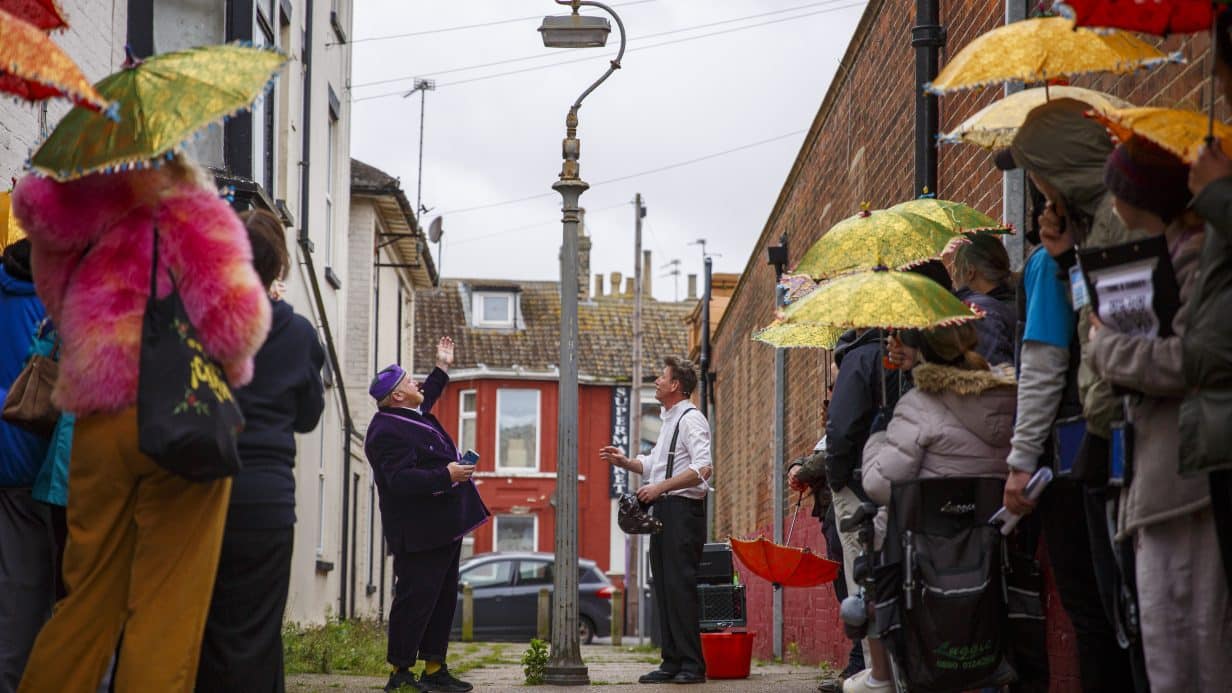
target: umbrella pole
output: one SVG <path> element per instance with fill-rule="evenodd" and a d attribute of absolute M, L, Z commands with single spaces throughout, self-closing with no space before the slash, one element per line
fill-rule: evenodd
<path fill-rule="evenodd" d="M 885 363 L 887 356 L 886 334 L 883 332 L 880 342 L 881 346 L 881 365 L 880 369 L 881 379 L 881 408 L 885 409 L 887 401 L 887 377 Z"/>
<path fill-rule="evenodd" d="M 1208 89 L 1208 132 L 1205 142 L 1208 147 L 1212 146 L 1214 142 L 1213 128 L 1215 117 L 1215 96 L 1216 64 L 1215 47 L 1217 36 L 1218 10 L 1212 5 L 1210 45 L 1208 50 L 1209 62 Z"/>
<path fill-rule="evenodd" d="M 785 545 L 790 545 L 790 541 L 798 518 L 798 514 L 801 506 L 804 493 L 802 490 L 799 495 L 792 521 L 786 538 L 784 542 Z"/>

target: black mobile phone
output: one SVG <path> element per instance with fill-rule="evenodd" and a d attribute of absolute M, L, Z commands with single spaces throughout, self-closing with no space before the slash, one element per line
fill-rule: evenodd
<path fill-rule="evenodd" d="M 473 465 L 477 464 L 480 455 L 472 449 L 468 449 L 463 455 L 459 461 L 460 464 Z"/>

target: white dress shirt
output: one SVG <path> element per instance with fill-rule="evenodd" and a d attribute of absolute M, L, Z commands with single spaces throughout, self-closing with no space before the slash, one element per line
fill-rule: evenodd
<path fill-rule="evenodd" d="M 661 412 L 662 424 L 657 442 L 649 455 L 639 455 L 635 458 L 643 464 L 643 478 L 646 485 L 665 481 L 672 437 L 679 421 L 679 435 L 676 443 L 673 476 L 680 474 L 686 468 L 692 469 L 700 477 L 703 469 L 711 467 L 710 434 L 708 420 L 698 411 L 681 417 L 688 409 L 696 409 L 689 400 L 684 400 Z M 676 495 L 694 499 L 702 499 L 706 497 L 709 486 L 704 479 L 700 479 L 696 485 L 670 492 L 669 495 Z"/>

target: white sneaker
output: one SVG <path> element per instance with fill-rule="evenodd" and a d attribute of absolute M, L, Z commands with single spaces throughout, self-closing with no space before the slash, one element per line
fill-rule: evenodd
<path fill-rule="evenodd" d="M 843 682 L 843 693 L 888 693 L 893 691 L 893 680 L 888 680 L 871 686 L 868 681 L 871 674 L 871 668 L 862 671 Z"/>

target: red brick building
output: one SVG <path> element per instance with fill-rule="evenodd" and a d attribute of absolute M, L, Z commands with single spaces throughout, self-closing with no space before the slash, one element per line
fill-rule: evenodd
<path fill-rule="evenodd" d="M 423 291 L 416 294 L 417 348 L 415 363 L 420 370 L 430 367 L 437 335 L 451 335 L 457 346 L 450 384 L 433 411 L 463 450 L 471 447 L 481 455 L 474 479 L 494 519 L 470 537 L 466 550 L 475 553 L 503 550 L 553 551 L 555 510 L 552 500 L 555 489 L 560 296 L 558 282 L 446 279 L 436 291 Z M 616 293 L 602 294 L 602 277 L 596 277 L 596 296 L 584 290 L 579 303 L 579 555 L 597 562 L 604 571 L 624 574 L 625 536 L 614 526 L 613 479 L 609 466 L 598 457 L 598 450 L 623 434 L 627 438 L 631 376 L 632 305 L 631 284 L 622 292 L 619 272 L 610 277 Z M 648 298 L 643 304 L 643 374 L 653 380 L 664 355 L 686 353 L 687 335 L 686 317 L 694 303 L 661 303 Z M 659 406 L 644 389 L 642 399 L 644 416 L 643 439 L 655 440 Z"/>
<path fill-rule="evenodd" d="M 752 332 L 773 320 L 775 271 L 766 263 L 766 249 L 787 234 L 791 265 L 832 225 L 857 212 L 864 200 L 880 208 L 914 197 L 914 49 L 911 43 L 915 4 L 904 0 L 870 0 L 842 61 L 756 243 L 715 334 L 711 369 L 716 375 L 715 394 L 716 536 L 769 533 L 773 520 L 774 352 L 770 347 L 750 340 Z M 1074 84 L 1110 92 L 1137 104 L 1200 108 L 1207 36 L 1154 41 L 1167 51 L 1180 50 L 1188 60 L 1188 65 L 1168 65 L 1144 74 L 1083 78 Z M 829 587 L 786 591 L 784 613 L 784 652 L 796 652 L 807 661 L 843 661 L 849 644 L 842 638 L 833 592 Z M 787 459 L 809 450 L 822 434 L 820 419 L 823 355 L 813 350 L 787 350 L 785 445 Z M 983 150 L 967 145 L 949 145 L 940 149 L 937 194 L 998 215 L 1002 210 L 1002 179 Z M 941 56 L 942 64 L 976 36 L 1003 23 L 1007 3 L 989 0 L 940 0 L 940 20 L 948 35 Z M 1054 690 L 1074 690 L 1077 663 L 1070 657 L 1072 634 L 1054 592 L 1049 599 Z M 756 656 L 771 655 L 771 589 L 764 581 L 744 575 L 749 591 L 750 628 L 757 630 Z M 982 107 L 1001 97 L 999 89 L 940 98 L 941 131 L 948 131 Z M 795 536 L 818 552 L 824 550 L 816 521 L 802 516 Z"/>

